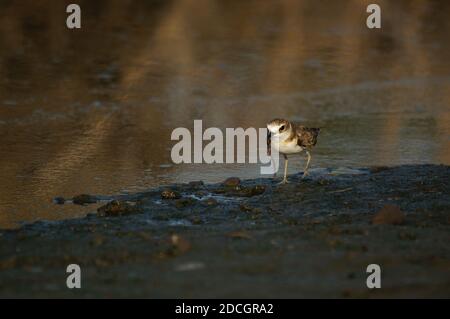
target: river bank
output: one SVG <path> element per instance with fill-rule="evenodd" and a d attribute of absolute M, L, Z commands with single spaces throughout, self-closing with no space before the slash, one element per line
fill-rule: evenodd
<path fill-rule="evenodd" d="M 114 196 L 81 195 L 70 200 L 59 198 L 54 202 L 66 205 L 100 205 L 96 212 L 83 218 L 52 222 L 41 221 L 13 230 L 0 230 L 0 297 L 108 297 L 191 298 L 201 297 L 254 298 L 349 297 L 450 297 L 450 167 L 442 165 L 406 165 L 395 167 L 380 167 L 365 169 L 315 170 L 309 178 L 302 180 L 300 174 L 289 176 L 290 184 L 282 185 L 271 179 L 240 180 L 232 177 L 223 183 L 210 185 L 199 182 L 166 186 L 140 193 Z M 369 290 L 366 285 L 366 266 L 373 263 L 380 264 L 382 271 L 382 289 Z M 69 290 L 66 286 L 66 266 L 74 263 L 80 265 L 82 273 L 82 289 Z"/>

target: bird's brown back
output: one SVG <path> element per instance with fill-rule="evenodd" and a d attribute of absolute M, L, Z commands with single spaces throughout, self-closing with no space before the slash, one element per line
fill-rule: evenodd
<path fill-rule="evenodd" d="M 320 128 L 310 128 L 302 126 L 297 126 L 296 129 L 296 133 L 298 137 L 297 142 L 298 145 L 304 148 L 310 148 L 316 145 L 318 136 L 320 131 Z"/>

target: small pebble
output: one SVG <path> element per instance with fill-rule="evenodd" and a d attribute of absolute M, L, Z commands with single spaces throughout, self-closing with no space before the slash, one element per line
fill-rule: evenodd
<path fill-rule="evenodd" d="M 178 192 L 168 189 L 163 191 L 162 191 L 161 195 L 162 199 L 177 199 L 181 198 L 181 196 Z"/>
<path fill-rule="evenodd" d="M 60 205 L 63 205 L 65 203 L 65 199 L 62 197 L 56 197 L 53 199 L 53 203 Z"/>
<path fill-rule="evenodd" d="M 399 207 L 395 205 L 386 205 L 373 217 L 372 222 L 375 225 L 400 225 L 404 223 L 405 219 L 405 214 L 401 211 Z"/>
<path fill-rule="evenodd" d="M 224 187 L 225 186 L 230 187 L 235 187 L 241 184 L 241 180 L 239 178 L 235 177 L 231 177 L 227 179 L 223 182 Z"/>

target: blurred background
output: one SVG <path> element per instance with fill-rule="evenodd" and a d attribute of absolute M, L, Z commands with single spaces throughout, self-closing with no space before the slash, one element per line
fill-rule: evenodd
<path fill-rule="evenodd" d="M 45 219 L 52 220 L 82 216 L 96 208 L 53 204 L 51 199 L 57 196 L 71 197 L 80 193 L 113 194 L 138 191 L 162 184 L 195 180 L 216 182 L 230 176 L 245 178 L 259 177 L 259 164 L 237 165 L 173 165 L 170 158 L 172 130 L 177 127 L 193 128 L 193 119 L 202 119 L 205 127 L 265 127 L 265 122 L 277 116 L 323 128 L 311 167 L 360 167 L 414 163 L 450 164 L 450 1 L 376 1 L 382 8 L 382 29 L 366 28 L 366 6 L 374 1 L 219 0 L 135 1 L 129 0 L 63 1 L 0 0 L 0 228 L 16 227 L 24 222 Z M 82 11 L 82 29 L 69 31 L 66 26 L 66 5 L 78 2 Z M 305 161 L 301 157 L 290 162 L 290 174 L 301 170 Z"/>

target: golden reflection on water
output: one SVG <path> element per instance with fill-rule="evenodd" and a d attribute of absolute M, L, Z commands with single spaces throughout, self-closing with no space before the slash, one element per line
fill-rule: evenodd
<path fill-rule="evenodd" d="M 80 193 L 104 194 L 138 190 L 165 183 L 202 179 L 213 182 L 230 175 L 257 177 L 258 165 L 170 165 L 170 133 L 177 126 L 192 128 L 194 119 L 203 119 L 205 127 L 262 127 L 272 117 L 286 117 L 324 128 L 313 163 L 317 167 L 392 165 L 407 163 L 450 163 L 450 46 L 448 42 L 450 2 L 444 1 L 377 1 L 382 9 L 382 30 L 368 30 L 365 26 L 367 1 L 229 1 L 207 0 L 151 1 L 78 1 L 82 9 L 82 30 L 68 30 L 65 26 L 65 8 L 71 1 L 0 1 L 0 227 L 15 227 L 22 221 L 76 217 L 96 209 L 92 207 L 54 206 L 50 200 L 56 196 L 71 197 Z M 291 166 L 292 172 L 303 167 L 300 159 Z"/>

